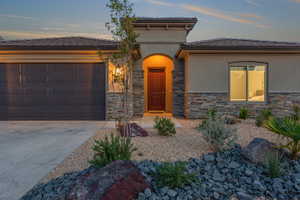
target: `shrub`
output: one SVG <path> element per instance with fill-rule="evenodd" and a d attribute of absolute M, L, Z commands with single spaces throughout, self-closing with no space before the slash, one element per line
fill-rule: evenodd
<path fill-rule="evenodd" d="M 157 166 L 156 172 L 154 175 L 155 178 L 158 186 L 160 187 L 164 187 L 166 186 L 172 188 L 180 188 L 197 180 L 195 174 L 187 173 L 186 170 L 186 163 L 182 162 L 178 162 L 176 163 L 165 163 L 158 167 Z"/>
<path fill-rule="evenodd" d="M 299 121 L 300 117 L 300 107 L 296 105 L 294 105 L 293 108 L 293 114 L 291 116 L 292 119 L 296 121 Z"/>
<path fill-rule="evenodd" d="M 259 127 L 263 125 L 265 121 L 269 120 L 271 116 L 272 117 L 273 116 L 271 110 L 269 109 L 265 109 L 261 111 L 260 111 L 259 115 L 256 118 L 256 126 L 258 126 Z"/>
<path fill-rule="evenodd" d="M 236 133 L 236 129 L 230 127 L 226 125 L 224 121 L 218 118 L 216 120 L 210 119 L 206 120 L 205 124 L 202 124 L 198 129 L 203 135 L 205 140 L 206 140 L 214 151 L 222 151 L 231 148 L 235 144 L 237 137 Z"/>
<path fill-rule="evenodd" d="M 266 155 L 266 159 L 264 165 L 266 172 L 269 177 L 274 178 L 280 177 L 283 173 L 282 166 L 282 155 L 277 152 L 270 152 Z"/>
<path fill-rule="evenodd" d="M 212 108 L 214 109 L 209 109 L 207 113 L 207 118 L 202 121 L 198 126 L 197 128 L 200 129 L 204 127 L 208 119 L 209 120 L 216 120 L 217 116 L 217 112 L 216 109 Z"/>
<path fill-rule="evenodd" d="M 216 119 L 217 115 L 217 113 L 216 109 L 212 108 L 213 109 L 209 109 L 207 113 L 207 118 L 210 119 Z"/>
<path fill-rule="evenodd" d="M 300 122 L 294 120 L 290 118 L 271 118 L 264 124 L 267 129 L 268 129 L 274 133 L 275 133 L 287 139 L 288 140 L 286 144 L 284 145 L 278 146 L 281 148 L 285 148 L 289 150 L 291 154 L 292 159 L 296 159 L 300 150 Z"/>
<path fill-rule="evenodd" d="M 247 108 L 246 107 L 242 107 L 241 109 L 240 107 L 239 118 L 242 119 L 246 120 L 249 116 L 249 112 Z"/>
<path fill-rule="evenodd" d="M 127 137 L 116 136 L 112 133 L 109 138 L 107 135 L 103 140 L 96 140 L 94 145 L 92 148 L 94 152 L 94 155 L 93 160 L 89 161 L 93 166 L 98 167 L 102 167 L 114 161 L 119 160 L 130 160 L 133 152 L 137 150 L 133 145 L 131 142 L 131 138 Z"/>
<path fill-rule="evenodd" d="M 159 134 L 165 136 L 171 136 L 176 134 L 175 124 L 169 119 L 167 118 L 157 118 L 159 117 L 155 118 L 155 122 L 154 127 L 155 128 L 157 129 Z"/>

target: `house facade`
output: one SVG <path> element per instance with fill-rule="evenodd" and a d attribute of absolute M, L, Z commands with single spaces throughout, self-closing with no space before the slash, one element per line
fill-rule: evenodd
<path fill-rule="evenodd" d="M 280 42 L 234 39 L 219 39 L 191 42 L 187 42 L 186 38 L 197 22 L 197 18 L 138 18 L 134 24 L 136 31 L 139 35 L 137 42 L 139 46 L 137 50 L 134 70 L 132 76 L 132 88 L 129 100 L 130 104 L 129 108 L 132 117 L 139 117 L 149 114 L 165 113 L 176 117 L 197 118 L 204 118 L 208 110 L 213 108 L 224 114 L 237 114 L 241 107 L 247 107 L 253 116 L 265 108 L 270 108 L 276 113 L 283 115 L 290 114 L 294 105 L 300 105 L 300 43 Z M 63 120 L 109 120 L 118 118 L 123 115 L 120 88 L 114 80 L 115 75 L 120 73 L 111 63 L 107 63 L 105 57 L 118 50 L 118 43 L 113 41 L 75 37 L 68 38 L 57 38 L 11 41 L 0 41 L 0 93 L 2 97 L 0 101 L 0 120 L 33 120 L 38 119 Z"/>

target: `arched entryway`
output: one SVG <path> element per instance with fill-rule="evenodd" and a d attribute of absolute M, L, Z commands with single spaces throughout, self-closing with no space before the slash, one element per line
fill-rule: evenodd
<path fill-rule="evenodd" d="M 157 54 L 146 57 L 143 62 L 144 78 L 144 85 L 145 113 L 152 113 L 150 112 L 157 113 L 159 112 L 164 113 L 172 113 L 173 97 L 173 83 L 172 72 L 174 69 L 174 64 L 172 59 L 167 56 L 159 54 Z"/>

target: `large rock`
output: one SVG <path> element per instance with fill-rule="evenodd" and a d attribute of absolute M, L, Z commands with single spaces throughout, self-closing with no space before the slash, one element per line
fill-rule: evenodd
<path fill-rule="evenodd" d="M 68 195 L 66 199 L 69 200 L 130 200 L 136 198 L 139 192 L 141 192 L 150 187 L 146 181 L 144 177 L 131 161 L 116 161 L 103 168 L 93 170 L 77 179 L 73 187 Z"/>
<path fill-rule="evenodd" d="M 260 164 L 264 163 L 268 154 L 278 152 L 278 150 L 274 148 L 275 146 L 275 144 L 268 141 L 264 139 L 260 138 L 254 138 L 246 147 L 242 149 L 242 155 L 247 159 L 254 163 L 260 163 Z"/>
<path fill-rule="evenodd" d="M 124 130 L 123 125 L 120 125 L 118 128 L 121 134 L 121 136 L 126 137 L 136 137 L 138 136 L 145 137 L 149 135 L 147 131 L 137 124 L 135 123 L 131 123 L 127 125 L 130 127 L 127 127 L 131 130 L 128 134 L 128 132 Z"/>

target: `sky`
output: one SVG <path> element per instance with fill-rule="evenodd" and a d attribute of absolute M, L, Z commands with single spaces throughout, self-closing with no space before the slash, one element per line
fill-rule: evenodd
<path fill-rule="evenodd" d="M 149 17 L 197 17 L 199 21 L 188 37 L 188 41 L 203 40 L 217 38 L 238 38 L 283 41 L 300 41 L 300 0 L 131 0 L 134 4 L 134 9 L 136 16 Z M 111 36 L 105 27 L 105 23 L 109 21 L 109 11 L 106 7 L 107 0 L 0 0 L 0 34 L 5 40 L 69 36 L 81 36 L 101 38 L 111 38 Z"/>

